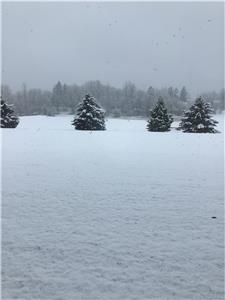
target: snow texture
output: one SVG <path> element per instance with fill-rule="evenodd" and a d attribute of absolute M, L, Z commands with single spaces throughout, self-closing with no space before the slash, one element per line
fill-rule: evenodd
<path fill-rule="evenodd" d="M 161 133 L 146 132 L 146 120 L 124 120 L 112 119 L 107 122 L 107 131 L 75 131 L 71 125 L 71 116 L 46 117 L 36 116 L 34 117 L 21 117 L 21 122 L 15 130 L 2 129 L 3 154 L 2 203 L 2 299 L 60 299 L 93 300 L 97 299 L 118 300 L 172 299 L 215 300 L 224 299 L 223 262 L 224 247 L 223 222 L 223 134 L 186 134 L 173 129 L 169 132 Z M 223 132 L 223 116 L 218 116 L 218 129 Z"/>

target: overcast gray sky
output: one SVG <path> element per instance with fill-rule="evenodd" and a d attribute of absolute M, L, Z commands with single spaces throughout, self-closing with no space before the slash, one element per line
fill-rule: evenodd
<path fill-rule="evenodd" d="M 121 88 L 126 81 L 132 81 L 140 88 L 145 89 L 151 85 L 155 87 L 172 86 L 180 87 L 184 84 L 193 95 L 202 91 L 222 88 L 223 84 L 224 60 L 224 7 L 222 2 L 218 3 L 152 2 L 116 2 L 112 3 L 102 2 L 90 3 L 80 2 L 39 2 L 35 3 L 29 2 L 14 3 L 4 2 L 2 10 L 3 15 L 2 28 L 3 37 L 2 56 L 3 70 L 2 80 L 14 89 L 19 89 L 24 81 L 30 89 L 32 87 L 51 89 L 58 79 L 67 84 L 75 83 L 80 84 L 90 80 L 98 80 Z"/>

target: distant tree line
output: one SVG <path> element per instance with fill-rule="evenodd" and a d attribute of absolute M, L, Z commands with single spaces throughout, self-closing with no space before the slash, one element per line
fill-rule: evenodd
<path fill-rule="evenodd" d="M 209 103 L 204 101 L 202 97 L 198 97 L 188 110 L 185 111 L 177 130 L 182 130 L 183 132 L 196 133 L 215 133 L 220 132 L 215 127 L 218 122 L 212 118 L 213 109 Z M 105 121 L 105 112 L 92 96 L 87 94 L 78 105 L 76 114 L 71 124 L 78 130 L 86 130 L 91 131 L 102 130 L 106 130 Z M 172 115 L 168 113 L 162 97 L 159 97 L 158 101 L 150 112 L 150 117 L 147 123 L 147 130 L 154 132 L 164 132 L 169 131 L 174 120 Z M 11 108 L 12 104 L 7 104 L 1 96 L 1 103 L 0 128 L 16 128 L 19 123 L 19 118 L 14 114 L 14 110 Z"/>
<path fill-rule="evenodd" d="M 77 105 L 86 94 L 90 94 L 104 107 L 107 116 L 118 117 L 122 116 L 127 117 L 133 116 L 140 117 L 148 117 L 150 109 L 152 109 L 161 96 L 169 112 L 175 115 L 181 115 L 192 101 L 190 95 L 185 87 L 180 90 L 174 87 L 164 88 L 155 88 L 150 86 L 146 91 L 140 90 L 132 82 L 127 82 L 122 89 L 103 84 L 99 81 L 91 81 L 79 86 L 75 84 L 71 85 L 63 84 L 59 81 L 53 88 L 52 91 L 46 91 L 39 89 L 27 89 L 26 84 L 23 85 L 21 90 L 16 92 L 12 91 L 9 86 L 5 85 L 1 86 L 1 96 L 10 104 L 14 104 L 15 112 L 19 115 L 54 115 L 60 113 L 64 113 L 75 114 Z M 216 112 L 221 112 L 224 108 L 224 88 L 219 92 L 211 92 L 201 94 L 206 101 L 210 103 Z"/>

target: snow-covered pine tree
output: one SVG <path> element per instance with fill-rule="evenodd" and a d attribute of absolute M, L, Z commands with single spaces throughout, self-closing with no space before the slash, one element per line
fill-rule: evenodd
<path fill-rule="evenodd" d="M 6 104 L 4 100 L 1 97 L 1 128 L 16 128 L 19 123 L 19 119 L 14 113 L 13 108 L 12 110 L 11 105 Z"/>
<path fill-rule="evenodd" d="M 168 115 L 167 109 L 164 104 L 162 97 L 159 97 L 158 101 L 155 106 L 150 112 L 150 119 L 148 120 L 147 129 L 148 131 L 161 132 L 169 131 L 170 129 L 171 123 L 172 125 L 173 119 L 172 117 L 169 113 Z"/>
<path fill-rule="evenodd" d="M 72 122 L 72 125 L 75 126 L 75 129 L 80 130 L 92 130 L 90 131 L 99 130 L 105 130 L 105 113 L 102 109 L 95 101 L 94 97 L 91 97 L 88 93 L 80 104 L 79 102 L 79 104 L 77 110 L 77 115 Z"/>
<path fill-rule="evenodd" d="M 182 130 L 183 132 L 198 133 L 214 133 L 218 132 L 215 128 L 216 124 L 218 123 L 216 120 L 212 119 L 211 115 L 213 111 L 209 103 L 205 102 L 201 97 L 198 97 L 195 102 L 190 108 L 189 110 L 184 112 L 184 116 L 183 116 L 179 125 L 178 130 Z"/>

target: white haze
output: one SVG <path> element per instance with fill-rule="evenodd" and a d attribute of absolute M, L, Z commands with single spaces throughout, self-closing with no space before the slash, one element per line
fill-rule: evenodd
<path fill-rule="evenodd" d="M 3 83 L 9 84 L 13 89 L 18 89 L 24 81 L 30 87 L 37 87 L 50 89 L 58 80 L 70 84 L 74 83 L 81 84 L 89 80 L 98 80 L 119 87 L 123 86 L 124 82 L 129 80 L 134 82 L 139 88 L 145 89 L 150 85 L 157 87 L 174 85 L 179 88 L 184 84 L 193 95 L 206 90 L 218 89 L 222 88 L 224 80 L 224 4 L 220 2 L 212 3 L 157 2 L 134 3 L 105 3 L 101 2 L 91 3 L 84 2 L 78 3 L 69 2 L 63 3 L 30 3 L 26 2 L 8 3 L 4 2 L 2 6 L 2 22 L 3 44 L 2 48 L 3 70 Z"/>

